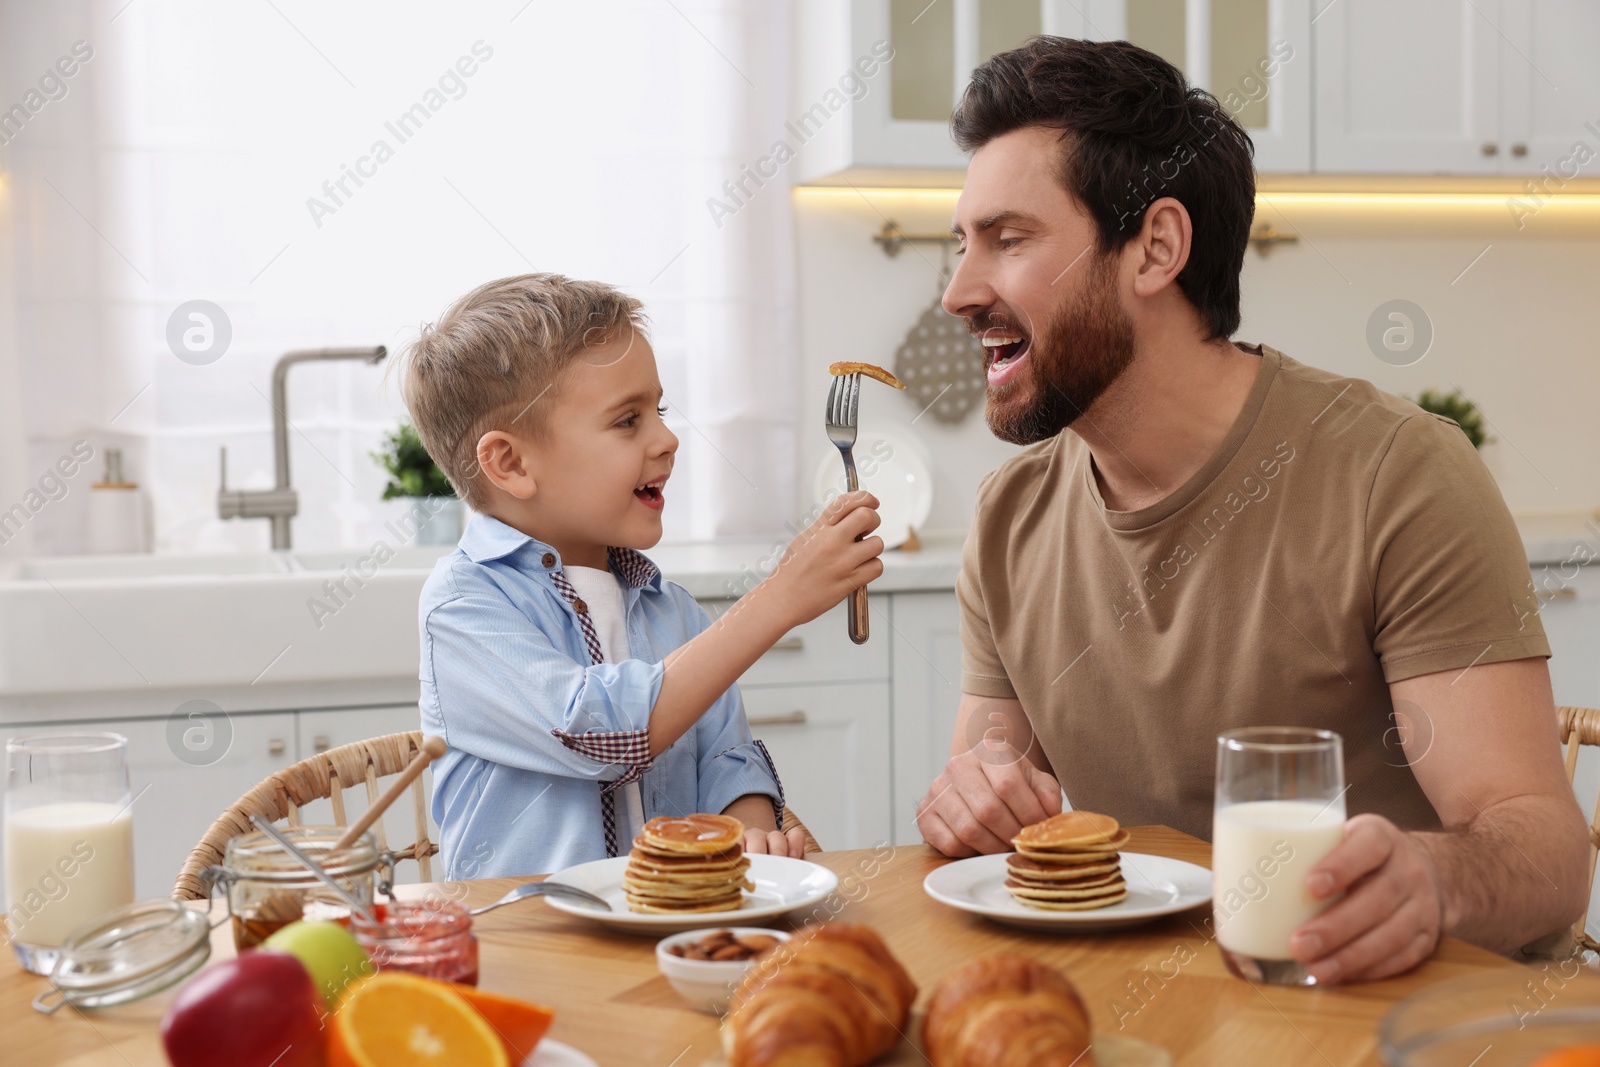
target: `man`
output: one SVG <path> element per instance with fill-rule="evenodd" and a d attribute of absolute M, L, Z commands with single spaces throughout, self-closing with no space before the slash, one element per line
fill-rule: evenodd
<path fill-rule="evenodd" d="M 952 225 L 964 255 L 943 299 L 984 344 L 991 431 L 1025 448 L 982 482 L 958 588 L 963 614 L 963 695 L 950 760 L 918 810 L 925 840 L 951 857 L 1002 851 L 1019 828 L 1059 811 L 1062 786 L 1075 806 L 1210 837 L 1217 733 L 1242 725 L 1288 724 L 1337 730 L 1344 740 L 1349 818 L 1343 842 L 1307 876 L 1313 896 L 1345 896 L 1295 933 L 1290 949 L 1319 983 L 1385 978 L 1418 964 L 1446 932 L 1504 952 L 1562 932 L 1584 907 L 1588 833 L 1560 764 L 1545 642 L 1519 537 L 1496 487 L 1460 429 L 1364 382 L 1312 369 L 1270 348 L 1229 342 L 1239 323 L 1239 276 L 1255 202 L 1249 137 L 1220 106 L 1160 58 L 1129 44 L 1040 38 L 979 67 L 951 124 L 971 162 Z"/>

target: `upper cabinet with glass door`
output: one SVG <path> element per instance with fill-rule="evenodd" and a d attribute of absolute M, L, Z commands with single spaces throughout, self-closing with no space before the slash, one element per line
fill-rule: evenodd
<path fill-rule="evenodd" d="M 1040 33 L 1103 40 L 1128 39 L 1174 62 L 1193 83 L 1209 89 L 1248 130 L 1256 146 L 1257 168 L 1263 172 L 1303 172 L 1310 168 L 1309 73 L 1310 59 L 1309 4 L 1304 0 L 832 0 L 809 0 L 795 9 L 797 119 L 787 126 L 801 181 L 819 183 L 958 185 L 967 160 L 951 140 L 948 121 L 973 68 L 994 54 L 1015 47 Z"/>
<path fill-rule="evenodd" d="M 1163 57 L 1183 71 L 1191 84 L 1209 90 L 1248 133 L 1254 145 L 1256 168 L 1260 173 L 1304 173 L 1311 168 L 1311 7 L 1307 0 L 1085 0 L 1081 5 L 1082 37 L 1098 40 L 1128 40 Z"/>

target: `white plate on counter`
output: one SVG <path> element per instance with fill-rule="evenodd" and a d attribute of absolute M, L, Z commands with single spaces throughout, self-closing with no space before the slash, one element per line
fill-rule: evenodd
<path fill-rule="evenodd" d="M 696 929 L 744 925 L 768 921 L 818 904 L 837 888 L 839 878 L 825 867 L 804 860 L 760 854 L 746 854 L 751 863 L 747 877 L 757 888 L 744 894 L 745 905 L 732 911 L 663 915 L 630 912 L 621 882 L 629 861 L 625 855 L 577 865 L 551 875 L 548 880 L 584 889 L 604 899 L 614 909 L 606 913 L 579 901 L 553 896 L 542 898 L 551 908 L 629 933 L 654 936 Z"/>
<path fill-rule="evenodd" d="M 985 855 L 952 862 L 931 871 L 924 880 L 924 890 L 930 897 L 949 906 L 1013 926 L 1061 932 L 1091 932 L 1131 927 L 1208 903 L 1212 895 L 1212 872 L 1206 868 L 1172 858 L 1124 851 L 1120 855 L 1127 894 L 1121 902 L 1089 911 L 1051 911 L 1027 907 L 1019 903 L 1005 887 L 1007 853 Z"/>
<path fill-rule="evenodd" d="M 881 503 L 878 509 L 881 522 L 875 533 L 883 538 L 886 549 L 893 549 L 907 542 L 912 528 L 922 530 L 931 512 L 933 501 L 933 482 L 927 447 L 907 428 L 875 428 L 862 426 L 853 450 L 861 488 L 873 493 Z M 818 465 L 813 484 L 813 502 L 820 506 L 846 490 L 847 484 L 842 458 L 837 449 L 831 449 Z"/>
<path fill-rule="evenodd" d="M 523 1060 L 518 1067 L 598 1067 L 597 1061 L 576 1048 L 548 1038 L 543 1038 L 535 1049 L 532 1055 Z"/>

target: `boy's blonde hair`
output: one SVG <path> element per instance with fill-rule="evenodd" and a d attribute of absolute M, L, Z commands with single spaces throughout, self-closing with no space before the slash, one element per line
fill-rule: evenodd
<path fill-rule="evenodd" d="M 488 487 L 477 477 L 476 442 L 490 430 L 518 430 L 535 436 L 544 428 L 561 373 L 583 350 L 608 343 L 626 329 L 644 330 L 646 323 L 641 302 L 604 283 L 569 279 L 562 275 L 538 273 L 505 278 L 484 284 L 456 301 L 436 324 L 428 325 L 400 356 L 403 398 L 425 448 L 469 507 L 481 512 L 489 501 Z"/>

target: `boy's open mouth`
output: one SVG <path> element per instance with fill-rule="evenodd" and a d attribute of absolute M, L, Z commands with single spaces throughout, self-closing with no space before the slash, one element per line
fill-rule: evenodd
<path fill-rule="evenodd" d="M 643 484 L 633 490 L 634 496 L 648 507 L 659 508 L 663 506 L 664 500 L 662 490 L 667 479 L 663 477 Z"/>
<path fill-rule="evenodd" d="M 986 372 L 990 384 L 996 384 L 1008 377 L 1010 372 L 1027 354 L 1032 340 L 1014 328 L 994 327 L 983 331 L 979 339 L 984 351 Z"/>

